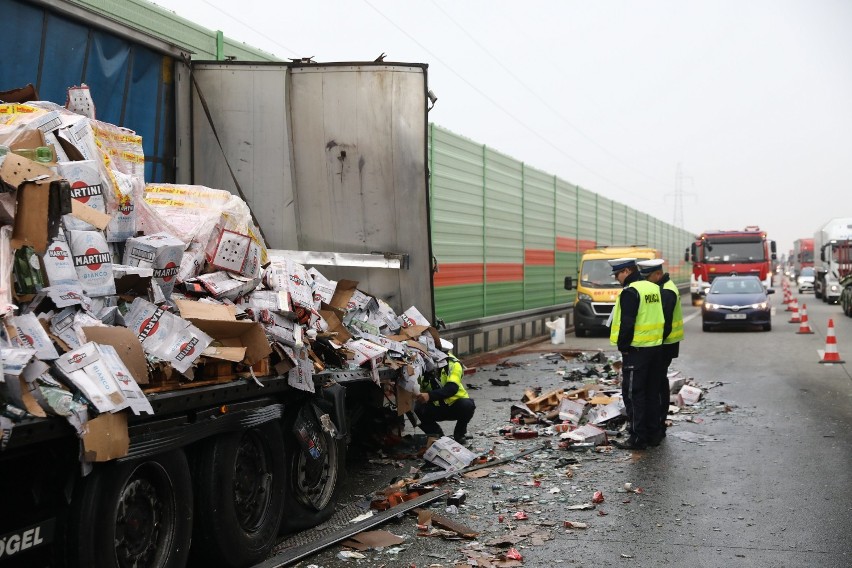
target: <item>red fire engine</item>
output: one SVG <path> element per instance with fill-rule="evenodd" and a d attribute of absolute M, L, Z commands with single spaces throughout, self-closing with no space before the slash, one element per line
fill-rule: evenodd
<path fill-rule="evenodd" d="M 693 304 L 697 303 L 706 292 L 714 278 L 721 275 L 757 275 L 767 289 L 772 286 L 772 262 L 776 257 L 776 242 L 766 238 L 766 233 L 755 226 L 749 226 L 742 230 L 723 230 L 707 231 L 698 236 L 686 251 L 684 259 L 693 263 L 693 268 L 690 280 L 690 288 Z"/>

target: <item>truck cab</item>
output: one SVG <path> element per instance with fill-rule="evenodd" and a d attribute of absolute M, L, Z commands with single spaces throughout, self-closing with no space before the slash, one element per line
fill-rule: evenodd
<path fill-rule="evenodd" d="M 577 293 L 574 302 L 573 314 L 575 335 L 579 337 L 591 334 L 609 334 L 608 320 L 613 310 L 618 296 L 622 288 L 612 273 L 609 260 L 619 258 L 635 258 L 639 260 L 659 258 L 658 250 L 642 245 L 633 245 L 629 246 L 609 246 L 585 251 L 581 256 L 576 284 L 571 277 L 565 277 L 565 290 L 577 289 Z"/>

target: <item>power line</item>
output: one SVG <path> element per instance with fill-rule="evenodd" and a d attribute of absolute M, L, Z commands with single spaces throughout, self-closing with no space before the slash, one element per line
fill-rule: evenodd
<path fill-rule="evenodd" d="M 203 0 L 204 3 L 227 17 L 243 26 L 255 34 L 267 40 L 288 52 L 298 57 L 300 56 L 300 54 L 289 48 L 281 44 L 276 40 L 269 36 L 259 31 L 251 25 L 246 23 L 235 17 L 230 13 L 220 8 L 212 3 L 208 0 Z"/>
<path fill-rule="evenodd" d="M 653 177 L 625 161 L 598 142 L 563 115 L 519 77 L 499 59 L 493 55 L 491 51 L 484 46 L 474 37 L 468 31 L 434 0 L 431 0 L 432 4 L 449 20 L 457 27 L 493 61 L 520 85 L 544 105 L 547 109 L 560 119 L 579 135 L 625 167 L 643 176 L 647 179 L 657 184 L 666 185 Z"/>
<path fill-rule="evenodd" d="M 618 183 L 570 155 L 546 137 L 535 130 L 469 81 L 460 73 L 421 43 L 389 17 L 377 8 L 368 0 L 362 1 L 427 53 L 468 86 L 530 133 L 565 157 L 584 169 L 610 184 L 615 188 L 627 194 L 636 194 L 623 187 Z"/>

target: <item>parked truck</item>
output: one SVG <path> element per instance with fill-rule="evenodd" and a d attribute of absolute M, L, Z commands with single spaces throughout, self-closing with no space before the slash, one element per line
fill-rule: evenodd
<path fill-rule="evenodd" d="M 149 567 L 184 566 L 190 555 L 213 566 L 247 566 L 265 557 L 279 533 L 315 525 L 332 515 L 354 422 L 362 418 L 381 429 L 386 387 L 393 393 L 394 369 L 329 368 L 313 376 L 315 394 L 291 387 L 286 374 L 146 394 L 155 414 L 128 417 L 128 452 L 117 459 L 81 465 L 79 441 L 70 425 L 60 418 L 17 417 L 0 453 L 3 482 L 0 488 L 0 563 Z M 353 280 L 398 311 L 416 305 L 430 321 L 434 320 L 426 163 L 427 65 L 382 63 L 281 64 L 194 63 L 166 59 L 175 80 L 174 122 L 178 181 L 243 193 L 274 255 L 321 267 L 327 278 Z M 108 89 L 108 83 L 90 82 L 90 90 Z M 157 92 L 147 93 L 156 104 Z"/>
<path fill-rule="evenodd" d="M 803 238 L 794 240 L 793 249 L 791 253 L 792 273 L 791 277 L 795 280 L 802 273 L 802 269 L 814 266 L 814 238 Z"/>
<path fill-rule="evenodd" d="M 771 288 L 773 275 L 772 261 L 776 259 L 776 243 L 768 238 L 765 232 L 756 226 L 748 226 L 742 230 L 721 230 L 707 231 L 697 236 L 694 242 L 685 251 L 684 260 L 694 263 L 690 279 L 690 288 L 693 304 L 698 304 L 715 277 L 729 275 L 757 275 L 766 289 Z"/>
<path fill-rule="evenodd" d="M 852 273 L 852 217 L 830 219 L 814 234 L 815 268 L 815 277 L 814 292 L 816 297 L 828 303 L 836 303 L 840 301 L 843 290 L 848 285 L 848 281 L 844 279 Z M 846 282 L 845 286 L 841 281 Z"/>
<path fill-rule="evenodd" d="M 608 321 L 622 287 L 613 275 L 608 260 L 620 258 L 635 258 L 639 260 L 654 259 L 660 256 L 658 251 L 643 245 L 631 245 L 629 246 L 609 246 L 586 250 L 581 256 L 576 284 L 577 295 L 574 302 L 573 323 L 576 337 L 580 337 L 596 333 L 609 333 Z M 571 290 L 576 287 L 572 277 L 566 277 L 564 281 L 565 290 Z"/>

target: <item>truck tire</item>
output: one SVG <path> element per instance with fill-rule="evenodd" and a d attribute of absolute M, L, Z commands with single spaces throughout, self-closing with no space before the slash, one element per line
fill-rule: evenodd
<path fill-rule="evenodd" d="M 292 532 L 316 526 L 331 517 L 335 510 L 339 490 L 345 475 L 346 441 L 338 438 L 322 428 L 312 409 L 313 405 L 307 404 L 300 410 L 295 420 L 294 431 L 301 421 L 319 451 L 317 457 L 312 456 L 310 451 L 297 441 L 298 434 L 292 437 L 289 444 L 290 472 L 290 483 L 285 502 L 285 509 L 287 513 L 282 520 L 282 532 Z"/>
<path fill-rule="evenodd" d="M 71 566 L 115 568 L 130 566 L 141 568 L 180 568 L 186 565 L 192 532 L 193 514 L 193 496 L 190 469 L 183 451 L 177 450 L 142 459 L 125 462 L 112 462 L 95 466 L 94 470 L 85 480 L 81 491 L 72 504 L 70 547 L 66 554 Z"/>
<path fill-rule="evenodd" d="M 251 565 L 265 558 L 274 544 L 278 534 L 287 482 L 285 451 L 282 429 L 277 422 L 267 422 L 256 427 L 210 439 L 198 449 L 194 462 L 194 471 L 196 482 L 196 520 L 193 538 L 192 561 L 199 566 L 219 566 L 238 567 Z"/>

